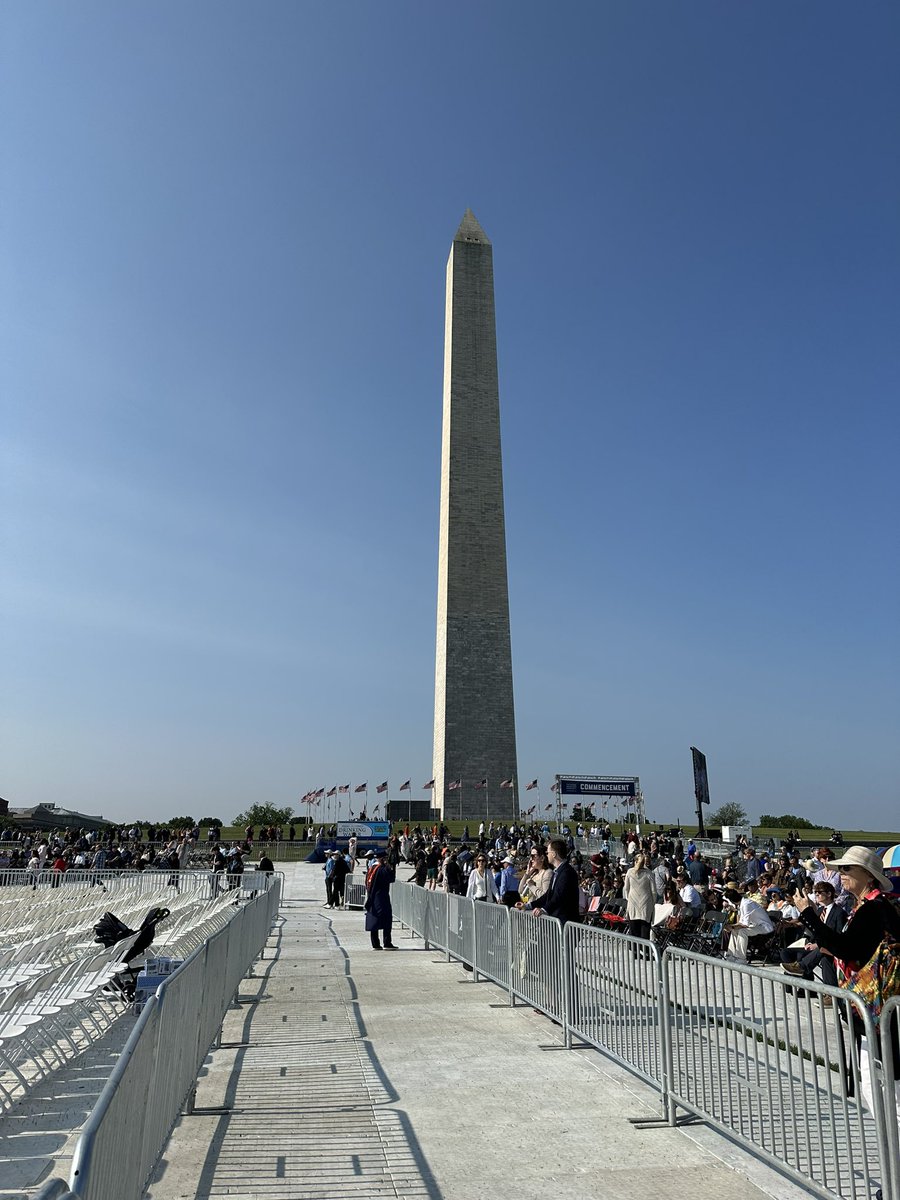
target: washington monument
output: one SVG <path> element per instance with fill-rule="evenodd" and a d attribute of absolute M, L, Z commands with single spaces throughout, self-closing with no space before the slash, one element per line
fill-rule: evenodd
<path fill-rule="evenodd" d="M 453 242 L 447 264 L 434 735 L 434 803 L 446 817 L 516 817 L 518 790 L 505 535 L 492 256 L 492 245 L 470 210 L 466 211 Z"/>

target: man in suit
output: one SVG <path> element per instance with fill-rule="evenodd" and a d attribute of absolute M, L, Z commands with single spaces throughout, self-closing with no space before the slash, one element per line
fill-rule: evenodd
<path fill-rule="evenodd" d="M 782 969 L 788 974 L 800 976 L 808 980 L 813 980 L 816 967 L 820 965 L 823 983 L 837 987 L 837 975 L 833 957 L 822 951 L 817 945 L 808 942 L 805 947 L 782 951 Z M 818 906 L 818 916 L 827 927 L 839 932 L 843 929 L 847 919 L 846 911 L 836 901 L 835 890 L 829 882 L 820 881 L 815 884 L 813 895 L 815 902 Z"/>
<path fill-rule="evenodd" d="M 547 854 L 548 860 L 553 870 L 553 874 L 548 892 L 541 898 L 540 906 L 530 910 L 537 916 L 544 914 L 556 917 L 564 924 L 567 920 L 577 920 L 579 916 L 579 883 L 577 873 L 568 861 L 568 854 L 566 842 L 563 838 L 556 838 L 549 843 Z"/>

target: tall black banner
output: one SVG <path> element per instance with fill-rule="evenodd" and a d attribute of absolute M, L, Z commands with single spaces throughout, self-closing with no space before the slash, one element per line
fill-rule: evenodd
<path fill-rule="evenodd" d="M 695 747 L 691 747 L 693 766 L 695 797 L 696 796 L 699 811 L 699 805 L 710 803 L 706 756 Z"/>

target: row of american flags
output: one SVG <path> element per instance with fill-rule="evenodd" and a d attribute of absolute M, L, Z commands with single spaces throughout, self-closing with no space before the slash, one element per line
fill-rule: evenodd
<path fill-rule="evenodd" d="M 328 789 L 322 788 L 311 790 L 301 797 L 300 802 L 306 804 L 315 803 L 324 798 L 329 798 L 344 794 L 364 794 L 368 794 L 368 782 L 353 787 L 349 785 L 336 785 Z M 459 790 L 464 786 L 461 778 L 448 783 L 448 790 Z M 473 785 L 476 791 L 489 788 L 489 780 L 483 779 Z M 388 792 L 388 780 L 375 787 L 375 792 L 379 794 Z M 499 783 L 501 789 L 514 788 L 514 780 L 506 779 Z M 411 790 L 411 780 L 409 779 L 397 789 L 402 792 Z M 432 779 L 422 785 L 422 790 L 430 790 L 434 788 L 435 780 Z M 535 779 L 526 785 L 526 790 L 538 789 L 539 781 Z M 557 792 L 557 783 L 551 785 L 551 791 Z"/>

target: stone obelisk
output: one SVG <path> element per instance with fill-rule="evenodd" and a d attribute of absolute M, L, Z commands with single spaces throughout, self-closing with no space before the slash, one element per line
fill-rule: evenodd
<path fill-rule="evenodd" d="M 518 792 L 501 452 L 492 253 L 492 245 L 470 210 L 466 211 L 455 237 L 447 264 L 434 735 L 434 803 L 446 818 L 514 817 Z M 514 780 L 516 786 L 501 788 L 501 782 Z"/>

